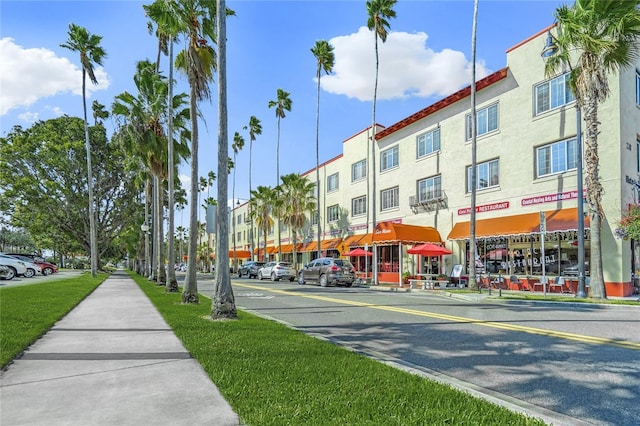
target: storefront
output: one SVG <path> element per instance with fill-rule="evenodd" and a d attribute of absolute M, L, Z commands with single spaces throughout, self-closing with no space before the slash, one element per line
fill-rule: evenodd
<path fill-rule="evenodd" d="M 546 233 L 540 233 L 540 213 L 538 212 L 487 219 L 476 220 L 476 236 L 478 260 L 475 267 L 481 272 L 495 274 L 533 276 L 544 274 L 550 276 L 578 276 L 578 257 L 577 208 L 545 211 Z M 469 235 L 470 222 L 461 222 L 456 224 L 448 236 L 449 240 L 460 241 L 466 270 L 468 273 L 470 256 Z M 585 225 L 585 262 L 584 269 L 587 276 L 589 269 L 590 242 L 588 229 L 589 223 L 588 216 L 584 221 Z"/>
<path fill-rule="evenodd" d="M 374 282 L 381 283 L 402 283 L 402 272 L 405 270 L 412 270 L 415 268 L 406 264 L 409 258 L 404 256 L 407 245 L 415 245 L 429 242 L 441 244 L 441 238 L 439 233 L 436 228 L 412 225 L 408 225 L 390 221 L 386 222 L 378 223 L 375 228 L 372 239 L 374 250 L 373 262 L 376 266 L 373 271 L 374 275 Z"/>

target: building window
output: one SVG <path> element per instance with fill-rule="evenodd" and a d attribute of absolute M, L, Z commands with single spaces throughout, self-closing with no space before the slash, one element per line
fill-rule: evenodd
<path fill-rule="evenodd" d="M 318 215 L 318 211 L 315 211 L 311 216 L 311 224 L 313 225 L 317 225 L 319 222 Z"/>
<path fill-rule="evenodd" d="M 441 176 L 435 176 L 418 181 L 418 202 L 424 202 L 435 199 L 441 199 Z"/>
<path fill-rule="evenodd" d="M 499 186 L 499 162 L 498 159 L 478 164 L 476 168 L 476 190 L 481 190 Z M 471 166 L 468 166 L 466 171 L 467 175 L 467 192 L 470 192 L 472 187 L 471 178 Z"/>
<path fill-rule="evenodd" d="M 537 175 L 538 177 L 565 172 L 577 168 L 577 142 L 576 138 L 570 139 L 543 146 L 538 148 L 536 153 L 537 163 Z"/>
<path fill-rule="evenodd" d="M 327 209 L 327 214 L 328 222 L 335 222 L 339 220 L 340 212 L 339 205 L 335 205 L 329 206 Z"/>
<path fill-rule="evenodd" d="M 441 129 L 437 128 L 433 130 L 418 136 L 417 139 L 417 158 L 420 158 L 438 151 L 440 150 L 440 130 Z"/>
<path fill-rule="evenodd" d="M 547 111 L 560 107 L 576 100 L 569 86 L 569 73 L 567 73 L 535 86 L 535 115 L 538 115 Z"/>
<path fill-rule="evenodd" d="M 477 110 L 476 114 L 477 118 L 477 136 L 479 136 L 498 130 L 498 104 L 496 103 L 487 107 Z M 472 136 L 472 125 L 471 114 L 466 114 L 466 140 L 471 140 Z"/>
<path fill-rule="evenodd" d="M 640 106 L 640 70 L 637 69 L 636 72 L 636 102 L 637 106 Z"/>
<path fill-rule="evenodd" d="M 366 160 L 362 160 L 358 162 L 357 162 L 352 165 L 352 182 L 354 182 L 365 178 L 367 173 L 366 166 Z"/>
<path fill-rule="evenodd" d="M 381 211 L 399 207 L 399 188 L 397 187 L 392 188 L 381 191 Z"/>
<path fill-rule="evenodd" d="M 357 216 L 366 214 L 366 196 L 360 196 L 362 197 L 353 198 L 352 201 L 352 216 Z"/>
<path fill-rule="evenodd" d="M 327 192 L 331 192 L 339 189 L 339 173 L 335 173 L 327 177 Z"/>
<path fill-rule="evenodd" d="M 381 172 L 398 166 L 399 162 L 399 149 L 397 145 L 380 153 L 381 157 L 380 159 L 381 163 Z"/>

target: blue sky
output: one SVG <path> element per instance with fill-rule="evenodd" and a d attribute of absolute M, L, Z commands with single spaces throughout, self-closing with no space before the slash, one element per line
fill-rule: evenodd
<path fill-rule="evenodd" d="M 310 50 L 317 40 L 326 39 L 335 46 L 336 62 L 333 75 L 322 77 L 320 123 L 320 162 L 326 161 L 341 153 L 344 140 L 371 125 L 374 72 L 374 37 L 366 28 L 366 1 L 342 0 L 310 1 L 271 1 L 243 0 L 226 2 L 237 14 L 227 20 L 229 138 L 238 130 L 248 142 L 236 161 L 236 198 L 247 199 L 249 194 L 249 164 L 248 135 L 243 129 L 252 114 L 261 119 L 263 130 L 252 149 L 252 186 L 276 184 L 276 155 L 277 123 L 274 110 L 266 106 L 280 88 L 290 93 L 293 108 L 281 122 L 280 153 L 280 174 L 308 171 L 315 166 L 316 103 L 315 60 Z M 0 5 L 0 135 L 4 136 L 15 125 L 27 127 L 35 121 L 53 118 L 62 114 L 82 117 L 81 78 L 77 54 L 59 46 L 66 41 L 69 23 L 75 23 L 102 37 L 102 44 L 108 55 L 98 71 L 99 85 L 90 87 L 89 105 L 94 99 L 110 108 L 115 96 L 125 91 L 136 93 L 132 79 L 137 61 L 156 58 L 156 41 L 148 32 L 142 6 L 152 1 L 19 1 L 1 0 Z M 391 31 L 386 43 L 380 45 L 380 72 L 376 121 L 387 127 L 469 84 L 473 1 L 400 0 L 395 7 L 397 17 L 390 21 Z M 553 12 L 565 2 L 553 0 L 479 0 L 477 46 L 478 78 L 506 66 L 506 50 L 553 23 Z M 200 106 L 204 119 L 200 127 L 200 177 L 217 169 L 217 124 L 216 87 L 212 84 L 212 102 Z M 177 73 L 177 91 L 188 91 L 185 77 Z M 188 164 L 183 164 L 180 172 L 188 189 Z"/>

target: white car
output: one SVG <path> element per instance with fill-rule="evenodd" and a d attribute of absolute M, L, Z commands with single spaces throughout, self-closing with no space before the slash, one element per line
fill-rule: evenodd
<path fill-rule="evenodd" d="M 4 254 L 0 254 L 0 264 L 7 266 L 12 270 L 8 273 L 14 275 L 12 276 L 21 275 L 26 276 L 31 273 L 27 271 L 27 265 L 22 261 L 12 257 Z M 35 268 L 34 270 L 34 276 L 35 274 Z"/>
<path fill-rule="evenodd" d="M 258 280 L 271 279 L 271 281 L 278 281 L 281 279 L 287 279 L 292 282 L 296 276 L 296 272 L 291 263 L 290 262 L 275 261 L 266 263 L 263 267 L 258 270 Z"/>

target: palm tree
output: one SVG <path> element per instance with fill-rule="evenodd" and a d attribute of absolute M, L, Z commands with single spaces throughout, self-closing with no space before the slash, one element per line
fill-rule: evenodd
<path fill-rule="evenodd" d="M 237 154 L 244 146 L 245 142 L 243 137 L 237 132 L 235 132 L 234 137 L 234 141 L 232 145 L 233 155 L 234 153 L 233 161 L 235 166 Z M 233 210 L 233 218 L 232 216 L 233 232 L 232 238 L 233 244 L 233 263 L 234 271 L 237 271 L 236 241 L 236 226 L 235 207 L 234 203 Z M 236 173 L 236 169 L 234 166 L 233 173 L 233 180 L 232 197 L 232 201 L 235 203 L 235 187 Z"/>
<path fill-rule="evenodd" d="M 294 266 L 297 270 L 297 252 L 296 248 L 298 231 L 303 229 L 307 220 L 307 214 L 311 214 L 316 210 L 317 204 L 315 194 L 315 185 L 308 180 L 307 177 L 303 177 L 298 174 L 295 173 L 282 176 L 282 182 L 280 189 L 283 205 L 282 214 L 283 222 L 291 228 L 293 239 L 293 258 Z"/>
<path fill-rule="evenodd" d="M 87 169 L 87 175 L 90 234 L 90 242 L 89 240 L 91 263 L 91 273 L 94 278 L 97 272 L 98 264 L 97 258 L 98 254 L 96 236 L 96 228 L 94 211 L 93 188 L 93 182 L 91 158 L 91 149 L 89 135 L 87 116 L 86 93 L 86 79 L 87 75 L 93 84 L 99 83 L 94 72 L 94 64 L 98 65 L 102 65 L 103 58 L 106 57 L 106 52 L 100 45 L 102 37 L 88 32 L 86 28 L 71 23 L 69 26 L 68 39 L 61 47 L 69 49 L 80 54 L 80 61 L 82 69 L 82 88 L 83 108 Z"/>
<path fill-rule="evenodd" d="M 371 175 L 371 193 L 370 191 L 371 205 L 372 229 L 375 229 L 376 223 L 376 159 L 375 155 L 376 137 L 376 107 L 379 67 L 378 38 L 384 43 L 386 41 L 388 33 L 387 29 L 391 26 L 387 20 L 396 17 L 396 13 L 392 8 L 398 0 L 371 0 L 366 2 L 367 13 L 368 15 L 367 26 L 374 34 L 374 41 L 376 63 L 375 72 L 375 80 L 372 107 L 372 126 L 371 149 L 371 167 L 369 172 Z M 377 261 L 376 250 L 374 250 L 374 254 L 373 261 L 375 266 Z M 373 279 L 377 279 L 376 274 Z"/>
<path fill-rule="evenodd" d="M 252 163 L 252 144 L 256 139 L 256 135 L 261 135 L 262 131 L 262 127 L 259 119 L 252 115 L 249 120 L 249 125 L 244 127 L 244 130 L 249 130 L 250 141 L 249 154 L 249 201 L 251 201 L 252 185 L 251 181 Z M 254 243 L 253 228 L 253 224 L 249 232 L 250 244 L 251 256 L 251 260 L 253 260 Z M 249 202 L 249 207 L 251 207 L 251 202 Z M 249 216 L 251 216 L 251 212 L 249 212 Z"/>
<path fill-rule="evenodd" d="M 275 107 L 275 112 L 277 119 L 277 135 L 276 158 L 276 169 L 277 167 L 276 185 L 278 185 L 280 180 L 279 165 L 280 128 L 280 122 L 282 118 L 285 118 L 285 111 L 291 111 L 292 102 L 289 96 L 291 94 L 279 88 L 277 91 L 277 99 L 268 102 L 268 107 L 270 108 Z M 278 259 L 281 259 L 281 246 L 280 223 L 280 218 L 278 215 Z"/>
<path fill-rule="evenodd" d="M 171 28 L 172 34 L 185 36 L 185 49 L 178 53 L 175 63 L 176 67 L 186 74 L 189 86 L 191 129 L 191 162 L 190 207 L 189 227 L 191 235 L 188 248 L 188 265 L 183 290 L 182 299 L 183 303 L 199 303 L 197 287 L 196 266 L 198 207 L 198 102 L 210 99 L 210 90 L 209 85 L 212 80 L 215 69 L 215 53 L 208 40 L 216 41 L 215 24 L 216 8 L 214 2 L 205 0 L 166 0 L 159 3 L 149 16 L 157 22 L 162 22 L 162 28 Z"/>
<path fill-rule="evenodd" d="M 250 201 L 250 217 L 256 224 L 258 231 L 262 231 L 263 235 L 264 251 L 263 260 L 266 261 L 267 236 L 269 231 L 274 225 L 274 221 L 271 214 L 276 197 L 276 193 L 275 189 L 267 186 L 258 186 L 256 190 L 252 191 L 252 197 Z"/>
<path fill-rule="evenodd" d="M 154 255 L 156 262 L 157 274 L 156 279 L 160 282 L 164 282 L 164 263 L 162 230 L 163 182 L 167 179 L 169 168 L 168 140 L 171 140 L 171 153 L 175 161 L 188 156 L 189 150 L 186 141 L 186 123 L 189 117 L 189 111 L 186 107 L 186 94 L 180 94 L 172 97 L 172 109 L 178 112 L 171 115 L 172 130 L 177 130 L 179 138 L 174 142 L 173 138 L 169 139 L 167 132 L 164 128 L 164 118 L 166 114 L 168 101 L 168 81 L 155 71 L 155 65 L 146 61 L 140 61 L 137 65 L 137 70 L 134 80 L 138 93 L 137 97 L 127 92 L 117 95 L 112 108 L 114 116 L 118 117 L 124 130 L 119 136 L 123 143 L 126 151 L 141 158 L 154 178 L 155 205 L 154 218 Z"/>
<path fill-rule="evenodd" d="M 316 42 L 315 46 L 311 50 L 317 61 L 316 80 L 317 78 L 317 97 L 316 120 L 316 188 L 318 192 L 317 213 L 318 220 L 317 222 L 318 258 L 321 257 L 321 244 L 320 209 L 320 202 L 319 192 L 320 188 L 319 167 L 319 127 L 320 105 L 320 81 L 323 69 L 326 74 L 330 74 L 334 65 L 335 57 L 333 50 L 333 46 L 325 40 L 321 40 Z M 295 256 L 295 245 L 294 247 L 294 258 Z"/>
<path fill-rule="evenodd" d="M 224 173 L 229 167 L 228 149 L 229 151 L 228 134 L 226 56 L 226 18 L 227 12 L 225 0 L 217 0 L 217 12 L 218 54 L 217 58 L 218 78 L 218 178 L 217 192 L 219 200 L 228 200 L 228 173 Z M 217 242 L 217 252 L 216 264 L 217 268 L 212 305 L 212 319 L 228 319 L 237 317 L 235 302 L 230 280 L 228 247 L 229 221 L 226 205 L 218 213 L 216 233 L 220 236 Z"/>
<path fill-rule="evenodd" d="M 469 284 L 470 288 L 477 288 L 476 271 L 475 260 L 477 255 L 476 232 L 476 194 L 477 190 L 476 186 L 477 182 L 477 124 L 476 101 L 476 42 L 477 22 L 478 0 L 474 0 L 474 7 L 472 29 L 472 66 L 471 91 L 471 119 L 472 133 L 471 148 L 472 152 L 471 171 L 471 184 L 470 231 L 469 254 Z"/>
<path fill-rule="evenodd" d="M 586 127 L 585 136 L 585 179 L 586 195 L 590 224 L 591 249 L 590 256 L 590 290 L 592 298 L 606 298 L 602 261 L 601 232 L 603 211 L 601 203 L 603 190 L 599 174 L 598 136 L 599 132 L 598 107 L 610 94 L 608 79 L 610 73 L 632 66 L 639 56 L 638 39 L 640 35 L 640 0 L 621 1 L 613 0 L 577 0 L 572 6 L 561 6 L 556 10 L 555 17 L 557 21 L 556 40 L 558 50 L 556 54 L 548 58 L 545 67 L 546 76 L 553 76 L 565 66 L 570 68 L 569 84 L 576 98 L 577 107 L 582 111 Z M 576 63 L 572 65 L 571 59 L 576 59 Z M 580 203 L 582 195 L 578 194 Z"/>
<path fill-rule="evenodd" d="M 95 100 L 92 103 L 92 107 L 94 122 L 94 126 L 97 126 L 99 124 L 103 125 L 103 120 L 109 117 L 109 112 L 105 109 L 105 105 L 102 104 Z"/>

